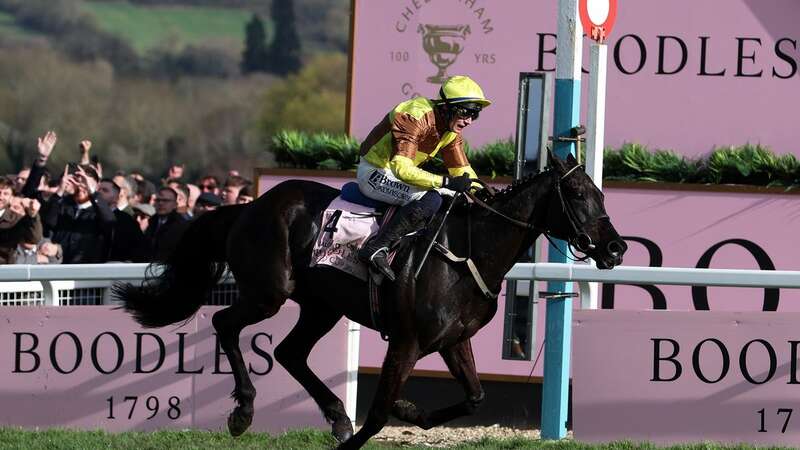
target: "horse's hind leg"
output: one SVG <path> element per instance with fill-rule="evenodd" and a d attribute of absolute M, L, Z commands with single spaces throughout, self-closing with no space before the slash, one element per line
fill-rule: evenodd
<path fill-rule="evenodd" d="M 233 412 L 228 417 L 228 427 L 231 435 L 236 436 L 240 435 L 251 425 L 254 412 L 253 404 L 256 392 L 248 374 L 239 345 L 240 332 L 247 326 L 257 323 L 275 314 L 279 309 L 286 297 L 279 299 L 265 298 L 265 292 L 258 296 L 249 290 L 240 282 L 240 299 L 231 306 L 215 313 L 212 322 L 216 330 L 220 344 L 227 357 L 232 370 L 235 382 L 232 398 L 236 401 L 237 405 Z"/>
<path fill-rule="evenodd" d="M 308 306 L 302 306 L 298 322 L 287 336 L 276 348 L 274 354 L 276 359 L 309 393 L 322 411 L 327 421 L 332 424 L 332 433 L 337 440 L 344 442 L 353 435 L 353 427 L 342 402 L 312 371 L 307 364 L 307 359 L 313 347 L 323 336 L 329 332 L 342 316 L 342 314 L 324 310 L 322 306 L 315 304 L 315 310 L 309 310 Z"/>
<path fill-rule="evenodd" d="M 465 400 L 454 405 L 436 410 L 429 413 L 416 407 L 416 405 L 406 400 L 398 400 L 393 407 L 393 415 L 399 419 L 410 423 L 426 430 L 459 417 L 473 414 L 484 398 L 484 393 L 477 375 L 470 341 L 466 340 L 440 352 L 451 373 L 462 385 L 467 395 Z"/>

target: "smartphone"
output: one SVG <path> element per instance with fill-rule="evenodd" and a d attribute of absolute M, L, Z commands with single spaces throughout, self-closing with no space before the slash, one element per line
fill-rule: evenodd
<path fill-rule="evenodd" d="M 79 164 L 73 162 L 69 162 L 71 163 L 68 163 L 68 174 L 72 175 L 78 172 Z"/>
<path fill-rule="evenodd" d="M 97 167 L 100 161 L 99 162 L 99 158 L 97 155 L 93 155 L 92 157 L 91 155 L 91 162 L 93 166 Z"/>

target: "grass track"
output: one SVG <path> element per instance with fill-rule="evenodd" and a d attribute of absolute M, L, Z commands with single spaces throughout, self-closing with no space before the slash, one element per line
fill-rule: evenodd
<path fill-rule="evenodd" d="M 241 9 L 202 7 L 168 6 L 140 6 L 122 2 L 90 2 L 84 2 L 87 11 L 94 15 L 100 28 L 118 35 L 129 41 L 136 50 L 141 53 L 172 37 L 176 37 L 180 44 L 190 44 L 220 38 L 239 43 L 243 43 L 245 23 L 251 19 L 251 13 Z"/>
<path fill-rule="evenodd" d="M 130 432 L 114 434 L 98 431 L 88 432 L 61 430 L 27 431 L 11 428 L 0 428 L 0 449 L 27 450 L 31 449 L 54 450 L 124 449 L 128 450 L 185 449 L 214 450 L 265 449 L 296 450 L 331 449 L 336 443 L 329 434 L 318 430 L 305 430 L 293 431 L 275 437 L 264 433 L 247 433 L 237 438 L 230 437 L 227 433 L 198 431 L 161 431 L 150 433 Z M 623 442 L 601 445 L 590 445 L 567 440 L 561 441 L 537 441 L 525 439 L 511 439 L 507 440 L 485 439 L 480 441 L 449 448 L 461 450 L 475 449 L 488 450 L 544 449 L 549 450 L 593 449 L 614 450 L 643 449 L 657 449 L 654 445 Z M 753 446 L 720 446 L 712 444 L 697 444 L 667 447 L 671 449 L 692 450 L 725 448 L 730 449 L 753 449 Z M 425 446 L 406 446 L 372 441 L 364 448 L 374 450 L 403 448 L 419 450 L 433 448 Z"/>

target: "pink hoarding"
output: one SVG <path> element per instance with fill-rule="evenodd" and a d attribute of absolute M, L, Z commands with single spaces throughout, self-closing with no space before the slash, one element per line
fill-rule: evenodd
<path fill-rule="evenodd" d="M 755 269 L 800 270 L 800 255 L 795 251 L 796 231 L 800 222 L 800 198 L 796 195 L 780 195 L 737 192 L 679 191 L 636 189 L 606 189 L 606 207 L 620 234 L 628 238 L 629 249 L 623 264 L 636 266 L 705 267 L 739 269 Z M 735 311 L 755 311 L 759 310 L 800 311 L 800 292 L 791 289 L 771 290 L 744 288 L 694 288 L 686 286 L 669 286 L 647 287 L 619 286 L 613 288 L 613 299 L 610 286 L 604 286 L 604 307 L 619 309 L 638 309 L 661 308 L 676 310 L 705 309 Z"/>
<path fill-rule="evenodd" d="M 620 3 L 616 24 L 608 42 L 608 63 L 606 145 L 616 147 L 628 140 L 693 156 L 708 152 L 713 146 L 761 143 L 772 147 L 775 152 L 800 154 L 795 135 L 795 109 L 800 100 L 798 81 L 800 4 L 793 0 L 668 1 L 643 0 Z M 555 69 L 557 0 L 505 0 L 497 3 L 486 0 L 354 0 L 355 21 L 349 131 L 360 139 L 397 103 L 415 95 L 436 97 L 442 76 L 465 73 L 475 78 L 495 104 L 483 112 L 479 121 L 465 131 L 465 138 L 474 145 L 515 136 L 518 76 L 520 72 L 551 71 Z M 584 43 L 584 67 L 588 67 L 588 39 Z M 584 75 L 583 84 L 585 100 L 589 77 Z"/>
<path fill-rule="evenodd" d="M 764 313 L 641 311 L 579 311 L 574 314 L 573 341 L 573 423 L 575 439 L 584 442 L 603 442 L 627 439 L 665 444 L 709 441 L 796 446 L 800 438 L 800 417 L 797 413 L 800 398 L 798 366 L 797 313 Z"/>
<path fill-rule="evenodd" d="M 0 424 L 5 426 L 58 427 L 115 431 L 172 428 L 226 429 L 227 417 L 234 405 L 230 396 L 234 383 L 227 360 L 216 341 L 210 317 L 219 307 L 204 307 L 186 325 L 144 330 L 124 312 L 104 306 L 4 308 L 0 330 L 3 350 L 0 354 L 0 371 L 3 381 L 0 387 Z M 318 408 L 305 391 L 274 359 L 274 350 L 296 322 L 300 310 L 290 302 L 274 317 L 244 330 L 239 343 L 258 394 L 252 430 L 279 432 L 298 427 L 328 427 Z M 347 321 L 342 321 L 334 328 L 326 339 L 320 341 L 311 354 L 310 366 L 341 399 L 346 399 L 347 363 Z"/>

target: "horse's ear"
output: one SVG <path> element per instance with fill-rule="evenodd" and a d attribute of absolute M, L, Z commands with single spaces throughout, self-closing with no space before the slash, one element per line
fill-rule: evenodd
<path fill-rule="evenodd" d="M 566 160 L 568 168 L 571 168 L 577 165 L 578 165 L 578 163 L 576 159 L 571 152 L 567 156 Z"/>
<path fill-rule="evenodd" d="M 549 166 L 562 173 L 566 172 L 566 168 L 564 162 L 559 158 L 548 148 L 548 166 Z"/>

